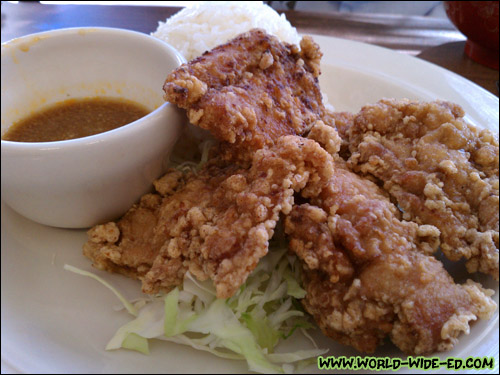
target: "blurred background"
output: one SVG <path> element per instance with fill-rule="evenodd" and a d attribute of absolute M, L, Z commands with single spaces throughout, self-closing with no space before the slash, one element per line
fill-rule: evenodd
<path fill-rule="evenodd" d="M 388 14 L 411 15 L 427 16 L 441 18 L 447 18 L 445 13 L 442 1 L 266 1 L 267 4 L 271 5 L 274 9 L 279 10 L 293 9 L 306 11 L 321 12 L 330 11 L 354 13 L 373 13 Z"/>
<path fill-rule="evenodd" d="M 305 11 L 318 12 L 326 12 L 330 11 L 354 13 L 371 13 L 390 14 L 426 16 L 440 18 L 446 18 L 442 1 L 264 1 L 277 10 L 288 10 L 292 9 Z M 88 4 L 119 5 L 131 5 L 146 6 L 150 5 L 179 6 L 188 7 L 200 2 L 198 1 L 40 1 L 40 3 L 53 4 Z"/>
<path fill-rule="evenodd" d="M 285 13 L 288 20 L 304 34 L 322 35 L 347 39 L 376 45 L 421 58 L 452 71 L 469 79 L 498 96 L 498 1 L 263 1 L 276 10 Z M 192 7 L 201 1 L 2 1 L 2 26 L 1 41 L 4 42 L 19 36 L 59 28 L 85 26 L 103 26 L 124 28 L 146 33 L 150 33 L 156 29 L 159 20 L 164 21 L 182 7 Z"/>

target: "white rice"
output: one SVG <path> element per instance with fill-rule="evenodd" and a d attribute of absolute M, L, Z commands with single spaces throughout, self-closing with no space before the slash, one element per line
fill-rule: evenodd
<path fill-rule="evenodd" d="M 234 2 L 230 1 L 225 2 L 219 1 L 208 1 L 182 10 L 164 22 L 160 22 L 156 31 L 152 35 L 170 44 L 178 50 L 188 61 L 219 45 L 224 43 L 238 35 L 253 28 L 260 28 L 273 35 L 282 41 L 298 45 L 301 40 L 296 30 L 286 19 L 285 15 L 279 15 L 275 10 L 261 2 L 255 1 Z"/>

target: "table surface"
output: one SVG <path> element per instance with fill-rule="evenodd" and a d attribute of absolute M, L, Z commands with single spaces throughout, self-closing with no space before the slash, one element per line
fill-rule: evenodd
<path fill-rule="evenodd" d="M 498 88 L 499 72 L 476 63 L 468 58 L 464 53 L 465 38 L 447 19 L 443 19 L 415 16 L 345 13 L 330 12 L 326 13 L 315 13 L 291 10 L 285 12 L 288 20 L 303 34 L 315 34 L 333 36 L 377 45 L 404 53 L 413 55 L 448 69 L 476 83 L 498 97 Z M 96 26 L 118 27 L 148 33 L 156 30 L 159 20 L 163 21 L 181 9 L 177 7 L 81 5 L 44 5 L 34 2 L 25 2 L 16 4 L 1 2 L 1 39 L 2 43 L 16 37 L 38 32 L 67 27 Z"/>

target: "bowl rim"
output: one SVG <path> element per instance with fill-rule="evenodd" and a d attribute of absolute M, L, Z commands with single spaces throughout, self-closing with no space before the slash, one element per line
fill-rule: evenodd
<path fill-rule="evenodd" d="M 137 123 L 144 122 L 153 124 L 155 122 L 146 120 L 161 116 L 174 107 L 172 103 L 166 102 L 146 115 L 132 122 L 117 128 L 93 135 L 67 140 L 43 142 L 26 142 L 10 141 L 1 139 L 1 146 L 2 152 L 9 150 L 13 152 L 29 151 L 33 152 L 45 150 L 57 150 L 99 143 L 109 141 L 114 137 L 120 138 L 125 137 L 121 133 L 133 132 L 138 127 Z M 1 44 L 1 54 L 3 58 L 8 49 L 22 44 L 31 39 L 38 37 L 58 37 L 72 35 L 81 35 L 85 33 L 92 33 L 99 32 L 106 35 L 123 36 L 135 38 L 136 41 L 141 40 L 168 51 L 175 63 L 177 68 L 187 61 L 178 50 L 168 43 L 145 33 L 127 29 L 107 27 L 97 27 L 87 26 L 85 27 L 76 27 L 56 29 L 30 34 L 9 40 Z"/>

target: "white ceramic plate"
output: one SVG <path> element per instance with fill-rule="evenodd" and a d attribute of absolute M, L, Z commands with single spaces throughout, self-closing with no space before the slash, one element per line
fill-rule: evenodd
<path fill-rule="evenodd" d="M 246 362 L 224 360 L 191 348 L 164 342 L 152 343 L 150 357 L 127 350 L 107 352 L 103 348 L 119 326 L 128 321 L 129 315 L 123 311 L 113 311 L 118 302 L 109 291 L 93 280 L 62 270 L 65 263 L 91 271 L 90 261 L 82 255 L 81 248 L 86 239 L 85 231 L 50 228 L 30 221 L 14 212 L 2 202 L 1 211 L 1 314 L 2 372 L 91 373 L 234 373 L 247 372 Z M 364 104 L 388 97 L 428 100 L 441 99 L 453 101 L 463 106 L 471 123 L 497 131 L 499 120 L 499 101 L 495 96 L 455 74 L 418 59 L 378 47 L 340 39 L 317 36 L 316 40 L 324 52 L 321 87 L 337 110 L 357 111 Z M 482 321 L 474 325 L 469 336 L 462 336 L 454 350 L 440 357 L 495 356 L 495 368 L 489 372 L 498 373 L 499 328 L 498 311 L 490 321 Z M 95 271 L 120 289 L 129 299 L 140 295 L 139 283 L 121 276 Z M 329 355 L 358 355 L 353 349 L 344 347 L 317 333 L 318 344 L 331 348 Z M 389 343 L 377 351 L 377 356 L 401 356 L 396 348 Z M 495 299 L 498 305 L 498 284 L 489 278 L 473 275 L 486 286 L 496 290 Z M 465 275 L 460 271 L 451 271 L 461 282 Z M 294 342 L 293 347 L 302 343 Z"/>

